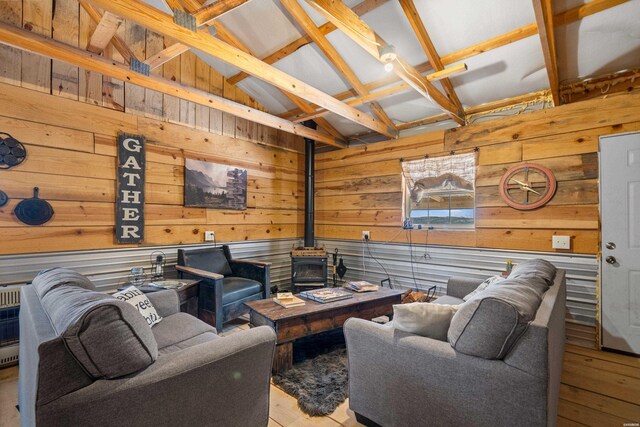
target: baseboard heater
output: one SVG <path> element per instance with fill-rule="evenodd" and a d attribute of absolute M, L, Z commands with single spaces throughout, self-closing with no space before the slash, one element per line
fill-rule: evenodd
<path fill-rule="evenodd" d="M 0 368 L 18 363 L 19 320 L 20 298 L 20 285 L 0 287 Z"/>

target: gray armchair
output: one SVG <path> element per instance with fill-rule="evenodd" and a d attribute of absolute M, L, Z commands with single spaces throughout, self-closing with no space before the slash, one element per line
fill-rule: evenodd
<path fill-rule="evenodd" d="M 199 318 L 222 331 L 223 323 L 247 313 L 249 309 L 243 304 L 249 301 L 270 298 L 270 263 L 232 259 L 228 245 L 188 250 L 182 249 L 178 250 L 178 263 L 176 268 L 181 278 L 187 278 L 200 280 L 199 291 Z"/>
<path fill-rule="evenodd" d="M 347 320 L 344 327 L 349 363 L 349 404 L 359 422 L 369 426 L 445 426 L 462 425 L 487 426 L 556 426 L 557 410 L 564 345 L 564 326 L 566 283 L 564 271 L 558 270 L 554 283 L 545 294 L 533 320 L 503 359 L 492 360 L 461 353 L 449 343 L 397 330 L 392 327 L 354 318 Z M 462 298 L 478 286 L 481 282 L 453 278 L 447 286 L 447 294 L 435 302 L 447 304 L 463 304 Z"/>

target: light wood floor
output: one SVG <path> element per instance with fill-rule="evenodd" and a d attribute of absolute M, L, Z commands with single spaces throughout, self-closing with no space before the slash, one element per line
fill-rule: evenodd
<path fill-rule="evenodd" d="M 560 394 L 558 426 L 622 426 L 626 423 L 640 423 L 640 358 L 593 350 L 568 344 L 564 356 L 564 367 Z M 357 426 L 353 412 L 348 409 L 348 401 L 339 406 L 334 413 L 326 417 L 309 417 L 300 411 L 295 400 L 272 384 L 271 391 L 269 427 L 308 426 Z M 14 407 L 17 403 L 17 388 L 18 366 L 0 370 L 0 427 L 16 427 L 20 425 L 17 411 Z M 225 325 L 224 336 L 248 328 L 246 321 L 240 321 Z"/>

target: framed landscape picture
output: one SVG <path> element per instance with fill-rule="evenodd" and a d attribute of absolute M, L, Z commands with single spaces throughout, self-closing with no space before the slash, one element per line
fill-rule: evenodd
<path fill-rule="evenodd" d="M 185 207 L 200 207 L 220 209 L 241 210 L 246 210 L 247 186 L 247 170 L 221 164 L 191 159 L 186 158 L 185 163 Z"/>

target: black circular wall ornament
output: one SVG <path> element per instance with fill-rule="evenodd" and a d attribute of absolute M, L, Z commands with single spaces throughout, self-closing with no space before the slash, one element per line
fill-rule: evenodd
<path fill-rule="evenodd" d="M 24 161 L 26 157 L 26 150 L 23 144 L 9 134 L 0 131 L 0 169 L 8 169 L 18 165 Z"/>
<path fill-rule="evenodd" d="M 39 198 L 39 188 L 34 186 L 34 198 L 25 199 L 18 203 L 13 212 L 20 221 L 28 225 L 41 225 L 49 221 L 53 217 L 54 211 L 52 206 L 45 200 Z"/>
<path fill-rule="evenodd" d="M 0 190 L 0 207 L 2 207 L 8 203 L 9 199 L 6 193 Z"/>

